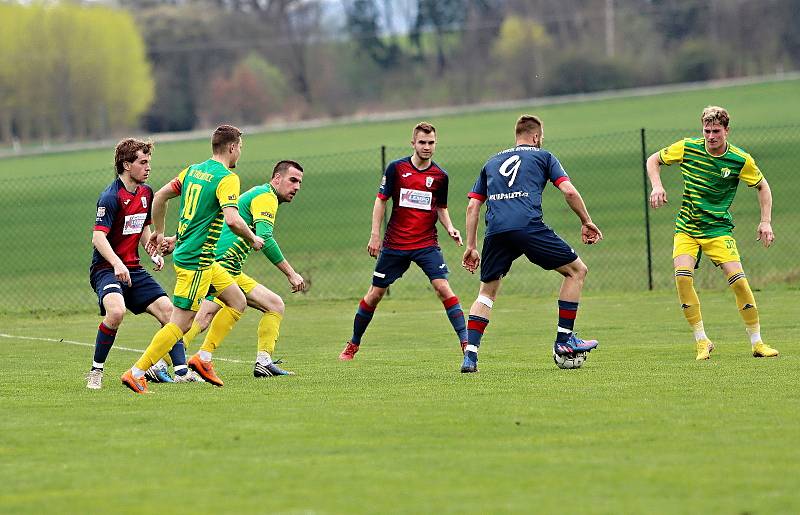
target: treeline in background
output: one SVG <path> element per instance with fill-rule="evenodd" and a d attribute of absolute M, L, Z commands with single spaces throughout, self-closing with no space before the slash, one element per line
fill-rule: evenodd
<path fill-rule="evenodd" d="M 671 83 L 778 73 L 800 68 L 800 33 L 793 22 L 800 0 L 162 0 L 119 0 L 109 2 L 0 2 L 0 145 L 110 138 L 132 128 L 149 132 L 181 131 L 209 127 L 223 121 L 247 125 L 369 114 L 404 109 L 470 104 Z"/>

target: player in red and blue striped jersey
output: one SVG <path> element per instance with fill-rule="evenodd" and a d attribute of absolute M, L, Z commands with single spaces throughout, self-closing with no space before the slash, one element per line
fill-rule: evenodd
<path fill-rule="evenodd" d="M 447 279 L 449 271 L 438 243 L 436 228 L 437 221 L 444 226 L 449 236 L 461 247 L 462 241 L 460 233 L 452 224 L 447 207 L 449 179 L 447 173 L 432 160 L 436 142 L 436 129 L 428 122 L 420 122 L 413 129 L 411 142 L 415 152 L 410 156 L 394 161 L 387 166 L 373 207 L 371 236 L 367 248 L 369 254 L 377 259 L 371 286 L 357 308 L 352 336 L 339 356 L 339 360 L 352 360 L 361 343 L 361 339 L 389 285 L 401 277 L 413 261 L 424 271 L 440 300 L 463 349 L 466 344 L 466 325 L 460 304 Z M 394 205 L 382 244 L 380 238 L 380 230 L 389 198 Z"/>
<path fill-rule="evenodd" d="M 115 151 L 115 166 L 117 177 L 101 194 L 98 200 L 92 241 L 94 249 L 90 271 L 90 284 L 98 295 L 100 314 L 104 317 L 98 329 L 92 366 L 87 378 L 87 388 L 100 390 L 105 362 L 127 309 L 136 314 L 146 312 L 152 315 L 163 325 L 168 322 L 172 309 L 172 305 L 164 290 L 141 265 L 137 247 L 147 242 L 150 236 L 150 213 L 154 191 L 145 183 L 149 176 L 152 153 L 152 143 L 129 138 L 118 142 Z M 182 342 L 170 352 L 176 372 L 187 374 Z M 152 379 L 165 382 L 173 382 L 166 371 L 166 364 L 162 361 L 147 374 Z M 156 258 L 156 272 L 163 267 L 163 259 Z"/>
<path fill-rule="evenodd" d="M 481 263 L 481 255 L 477 250 L 477 228 L 481 205 L 488 203 L 479 294 L 470 310 L 468 322 L 468 340 L 461 369 L 463 373 L 477 372 L 478 349 L 499 289 L 501 278 L 508 273 L 514 260 L 524 254 L 531 261 L 546 270 L 555 270 L 564 277 L 558 298 L 558 321 L 554 352 L 561 355 L 590 350 L 598 345 L 594 340 L 583 341 L 575 336 L 573 329 L 584 279 L 588 269 L 572 248 L 542 221 L 542 193 L 547 184 L 551 183 L 562 192 L 567 203 L 581 221 L 582 240 L 586 244 L 592 244 L 602 240 L 602 233 L 592 221 L 581 197 L 556 157 L 541 147 L 543 132 L 541 120 L 536 116 L 524 115 L 517 120 L 515 128 L 516 145 L 493 156 L 484 166 L 470 194 L 466 220 L 467 242 L 462 265 L 473 274 Z"/>

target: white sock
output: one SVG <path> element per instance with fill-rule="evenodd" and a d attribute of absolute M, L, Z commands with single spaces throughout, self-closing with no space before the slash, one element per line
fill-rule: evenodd
<path fill-rule="evenodd" d="M 145 375 L 145 371 L 133 366 L 131 369 L 133 377 L 137 379 L 141 379 Z"/>
<path fill-rule="evenodd" d="M 257 354 L 257 363 L 261 364 L 265 366 L 270 364 L 273 362 L 269 353 L 265 351 L 258 351 Z"/>
<path fill-rule="evenodd" d="M 704 330 L 704 326 L 702 320 L 693 326 L 694 336 L 697 342 L 708 338 Z"/>
<path fill-rule="evenodd" d="M 156 368 L 167 368 L 168 366 L 162 357 L 154 366 Z"/>
<path fill-rule="evenodd" d="M 210 362 L 212 359 L 212 353 L 207 351 L 201 350 L 198 353 L 200 359 L 205 362 Z"/>
<path fill-rule="evenodd" d="M 95 361 L 93 361 L 92 366 L 92 368 L 103 370 L 104 368 L 104 363 L 99 363 Z"/>
<path fill-rule="evenodd" d="M 747 327 L 746 330 L 750 338 L 751 346 L 755 346 L 759 342 L 761 341 L 760 330 L 760 325 L 756 325 L 751 327 Z"/>

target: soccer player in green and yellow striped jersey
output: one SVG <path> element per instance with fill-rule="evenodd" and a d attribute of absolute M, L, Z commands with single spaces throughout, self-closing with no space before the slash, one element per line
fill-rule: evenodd
<path fill-rule="evenodd" d="M 717 106 L 706 107 L 701 116 L 703 138 L 685 138 L 651 155 L 647 161 L 647 173 L 652 185 L 650 200 L 651 207 L 658 208 L 667 203 L 667 195 L 660 179 L 661 165 L 679 164 L 684 183 L 683 199 L 676 220 L 673 254 L 676 286 L 684 315 L 693 329 L 696 342 L 696 360 L 708 359 L 714 346 L 705 333 L 697 294 L 693 285 L 693 271 L 702 251 L 723 271 L 735 295 L 738 308 L 749 335 L 753 357 L 775 357 L 779 352 L 761 341 L 758 310 L 751 290 L 743 270 L 735 241 L 732 235 L 734 224 L 729 211 L 740 181 L 756 189 L 761 213 L 761 220 L 757 229 L 758 239 L 768 248 L 774 240 L 771 222 L 772 195 L 769 186 L 752 157 L 742 149 L 727 142 L 730 116 L 725 109 Z"/>
<path fill-rule="evenodd" d="M 216 261 L 229 272 L 246 296 L 248 304 L 264 313 L 258 327 L 258 348 L 254 370 L 254 377 L 264 377 L 293 374 L 280 368 L 272 359 L 285 307 L 280 296 L 243 273 L 243 266 L 249 255 L 251 248 L 246 241 L 224 227 L 216 248 Z M 273 231 L 279 204 L 292 201 L 302 183 L 303 169 L 298 162 L 283 159 L 277 163 L 273 169 L 270 182 L 253 188 L 242 194 L 239 200 L 239 212 L 244 220 L 258 236 L 264 239 L 262 251 L 268 260 L 286 275 L 292 292 L 304 291 L 305 287 L 304 279 L 296 272 L 285 258 L 273 235 Z M 187 345 L 210 324 L 210 328 L 200 351 L 213 353 L 234 326 L 225 323 L 219 312 L 228 308 L 222 302 L 206 300 L 201 307 L 190 330 L 183 339 Z"/>
<path fill-rule="evenodd" d="M 170 349 L 189 329 L 202 300 L 210 289 L 219 292 L 219 296 L 230 308 L 224 315 L 232 326 L 246 308 L 246 299 L 229 273 L 214 261 L 214 250 L 224 222 L 231 230 L 246 240 L 253 248 L 260 249 L 265 241 L 254 234 L 238 213 L 239 179 L 232 171 L 241 155 L 242 143 L 240 129 L 230 125 L 221 125 L 212 136 L 212 157 L 205 162 L 188 167 L 175 179 L 160 189 L 153 198 L 152 219 L 155 228 L 146 247 L 149 253 L 161 253 L 163 248 L 166 208 L 168 199 L 180 196 L 178 238 L 173 257 L 177 278 L 173 300 L 174 307 L 168 324 L 156 333 L 141 358 L 121 378 L 122 383 L 136 393 L 148 393 L 143 373 Z M 210 355 L 201 352 L 189 359 L 188 365 L 205 380 L 217 386 L 223 386 L 213 369 Z"/>

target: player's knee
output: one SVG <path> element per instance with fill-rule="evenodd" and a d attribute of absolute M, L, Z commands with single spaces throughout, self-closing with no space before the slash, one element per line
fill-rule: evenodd
<path fill-rule="evenodd" d="M 244 312 L 247 306 L 246 298 L 242 297 L 243 298 L 237 298 L 233 300 L 227 305 L 231 308 L 235 310 L 240 312 Z"/>
<path fill-rule="evenodd" d="M 283 315 L 285 311 L 285 304 L 281 297 L 276 294 L 272 294 L 269 299 L 266 307 L 268 311 L 274 312 Z"/>
<path fill-rule="evenodd" d="M 445 300 L 455 295 L 449 285 L 448 281 L 444 280 L 436 280 L 432 281 L 432 285 L 437 295 L 441 300 Z"/>
<path fill-rule="evenodd" d="M 156 313 L 156 318 L 158 319 L 162 326 L 170 322 L 171 316 L 172 316 L 173 308 L 172 304 L 168 302 L 165 306 L 160 306 Z"/>
<path fill-rule="evenodd" d="M 365 300 L 370 306 L 375 306 L 381 301 L 385 294 L 386 290 L 385 288 L 379 288 L 372 286 L 365 296 Z"/>
<path fill-rule="evenodd" d="M 124 307 L 115 306 L 110 308 L 106 309 L 105 321 L 104 322 L 107 326 L 112 327 L 119 327 L 124 319 L 125 311 Z"/>

